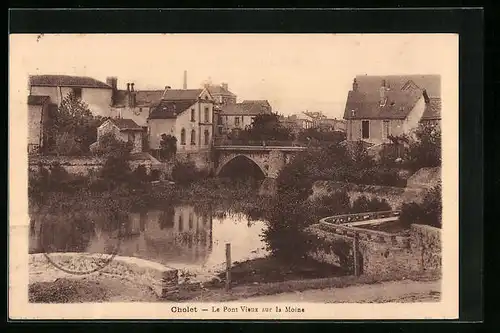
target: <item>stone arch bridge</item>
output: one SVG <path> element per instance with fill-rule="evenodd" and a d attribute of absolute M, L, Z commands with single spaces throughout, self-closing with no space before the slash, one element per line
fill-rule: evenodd
<path fill-rule="evenodd" d="M 238 157 L 243 157 L 256 164 L 262 172 L 266 178 L 277 178 L 280 171 L 284 166 L 291 161 L 292 157 L 299 152 L 303 151 L 307 148 L 303 146 L 294 146 L 290 144 L 289 146 L 281 145 L 267 145 L 263 144 L 250 146 L 251 145 L 218 145 L 214 146 L 214 150 L 217 152 L 215 160 L 215 175 L 218 175 L 228 164 L 231 161 Z"/>

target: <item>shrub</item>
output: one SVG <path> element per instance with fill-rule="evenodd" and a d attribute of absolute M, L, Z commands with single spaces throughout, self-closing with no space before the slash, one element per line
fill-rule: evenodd
<path fill-rule="evenodd" d="M 423 224 L 441 228 L 442 222 L 442 208 L 441 185 L 438 185 L 433 188 L 425 195 L 422 203 L 418 204 L 414 202 L 402 204 L 402 206 L 399 220 L 408 226 L 411 224 Z"/>
<path fill-rule="evenodd" d="M 132 172 L 131 181 L 133 183 L 134 187 L 142 187 L 147 183 L 149 182 L 149 177 L 147 173 L 147 170 L 145 166 L 141 164 L 142 165 L 137 166 L 135 170 Z"/>
<path fill-rule="evenodd" d="M 372 212 L 383 211 L 389 211 L 393 209 L 385 199 L 372 198 L 370 199 L 364 196 L 360 196 L 352 203 L 351 213 L 355 214 L 356 213 Z"/>
<path fill-rule="evenodd" d="M 185 185 L 185 184 L 189 184 L 193 182 L 202 178 L 203 174 L 197 169 L 193 161 L 189 161 L 187 162 L 177 162 L 174 166 L 172 170 L 172 178 L 174 182 Z"/>
<path fill-rule="evenodd" d="M 350 200 L 347 191 L 343 190 L 341 191 L 337 191 L 333 193 L 323 196 L 315 200 L 313 204 L 315 208 L 314 210 L 318 216 L 318 218 L 323 218 L 329 216 L 347 214 L 350 210 Z"/>
<path fill-rule="evenodd" d="M 129 182 L 131 173 L 130 166 L 125 156 L 119 155 L 112 155 L 107 158 L 101 170 L 100 175 L 104 180 L 108 182 L 110 188 L 114 188 L 119 184 L 124 184 Z"/>
<path fill-rule="evenodd" d="M 177 139 L 175 136 L 163 134 L 161 135 L 160 146 L 160 155 L 162 159 L 170 160 L 176 153 L 177 151 Z"/>

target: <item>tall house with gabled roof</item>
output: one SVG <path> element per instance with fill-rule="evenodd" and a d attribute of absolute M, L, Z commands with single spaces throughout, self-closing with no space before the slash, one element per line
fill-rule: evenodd
<path fill-rule="evenodd" d="M 59 106 L 64 98 L 70 93 L 72 93 L 88 105 L 93 114 L 105 117 L 111 116 L 111 110 L 113 90 L 111 86 L 105 83 L 90 77 L 62 75 L 31 75 L 29 78 L 29 96 L 49 96 L 51 102 Z"/>
<path fill-rule="evenodd" d="M 157 151 L 160 147 L 161 138 L 163 134 L 175 136 L 177 140 L 177 152 L 196 152 L 209 150 L 211 146 L 213 134 L 213 98 L 208 89 L 172 89 L 167 86 L 160 101 L 152 107 L 148 118 L 149 140 L 150 149 Z"/>
<path fill-rule="evenodd" d="M 418 126 L 418 124 L 428 118 L 440 118 L 441 79 L 439 75 L 399 75 L 377 76 L 358 75 L 353 81 L 352 89 L 348 94 L 344 115 L 347 124 L 347 140 L 352 141 L 362 140 L 374 144 L 387 143 L 390 136 L 396 136 L 409 133 Z"/>

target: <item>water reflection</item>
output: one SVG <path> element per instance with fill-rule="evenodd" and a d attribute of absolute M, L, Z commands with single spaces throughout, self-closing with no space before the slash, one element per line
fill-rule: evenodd
<path fill-rule="evenodd" d="M 265 224 L 256 214 L 250 217 L 245 215 L 187 205 L 168 205 L 164 207 L 131 212 L 100 212 L 92 211 L 51 214 L 33 214 L 30 232 L 30 252 L 40 252 L 44 249 L 51 252 L 79 252 L 110 253 L 118 248 L 118 255 L 137 257 L 155 261 L 180 269 L 185 269 L 199 275 L 214 273 L 225 260 L 225 243 L 231 243 L 233 262 L 267 255 L 260 236 Z M 118 245 L 119 232 L 121 240 Z M 122 228 L 118 231 L 120 224 Z"/>

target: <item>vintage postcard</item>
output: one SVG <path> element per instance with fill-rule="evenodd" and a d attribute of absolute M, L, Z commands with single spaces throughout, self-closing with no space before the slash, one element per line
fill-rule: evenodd
<path fill-rule="evenodd" d="M 458 319 L 458 35 L 450 34 L 10 34 L 9 135 L 9 317 L 15 319 Z"/>

